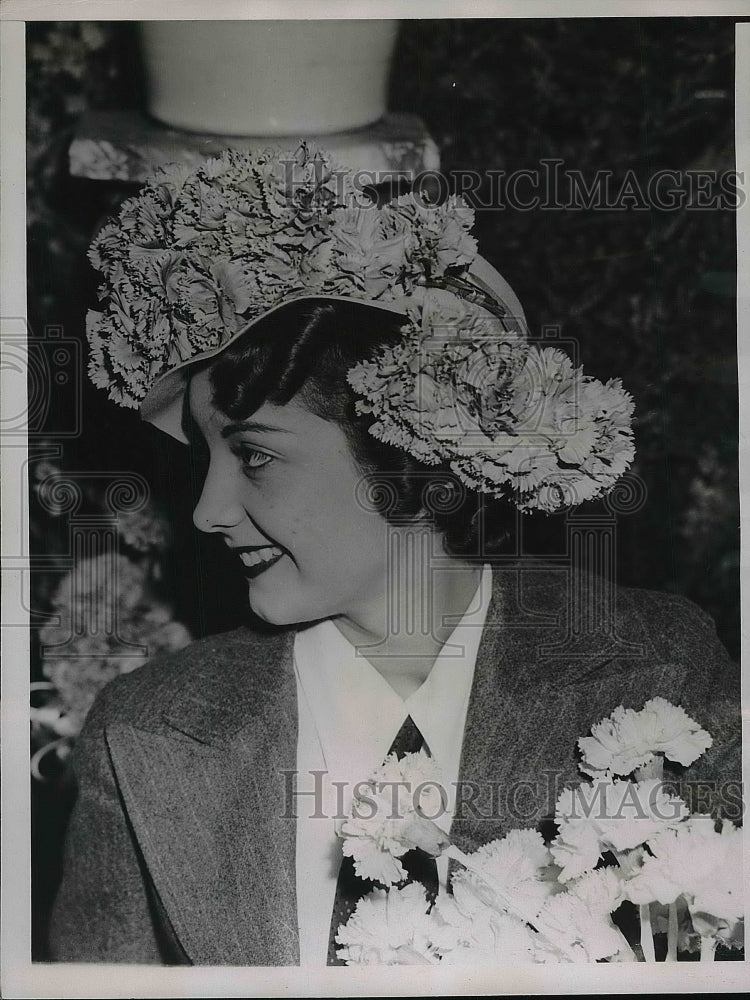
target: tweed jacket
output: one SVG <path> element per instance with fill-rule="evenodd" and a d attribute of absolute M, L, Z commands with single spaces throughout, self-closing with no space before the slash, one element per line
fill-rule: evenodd
<path fill-rule="evenodd" d="M 297 716 L 292 630 L 263 635 L 243 628 L 196 642 L 110 683 L 94 705 L 73 756 L 79 794 L 68 829 L 63 880 L 52 919 L 51 944 L 55 960 L 215 965 L 293 965 L 299 962 L 296 903 L 295 824 L 289 802 L 289 775 L 296 766 Z M 602 580 L 528 563 L 494 571 L 493 593 L 477 659 L 460 763 L 460 798 L 452 828 L 452 840 L 467 852 L 515 827 L 536 826 L 552 815 L 560 788 L 581 779 L 576 766 L 576 738 L 620 704 L 636 708 L 657 694 L 680 704 L 714 735 L 714 745 L 694 772 L 702 799 L 689 805 L 705 812 L 708 793 L 731 819 L 739 819 L 740 765 L 739 682 L 737 672 L 718 640 L 710 618 L 684 598 L 642 590 L 618 589 L 610 593 Z"/>

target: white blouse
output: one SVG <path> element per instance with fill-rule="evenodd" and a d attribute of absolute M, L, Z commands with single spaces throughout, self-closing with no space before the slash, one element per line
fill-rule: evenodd
<path fill-rule="evenodd" d="M 341 856 L 341 839 L 337 837 L 334 823 L 348 814 L 354 785 L 367 779 L 384 759 L 407 714 L 413 718 L 442 772 L 448 804 L 446 815 L 435 820 L 448 833 L 454 810 L 463 734 L 479 644 L 492 590 L 492 570 L 486 563 L 474 599 L 439 654 L 426 680 L 417 691 L 403 700 L 376 669 L 344 636 L 329 619 L 296 634 L 294 659 L 299 710 L 297 769 L 296 881 L 301 966 L 322 968 L 326 963 L 330 923 Z M 448 860 L 441 858 L 437 862 L 441 891 L 446 887 Z"/>

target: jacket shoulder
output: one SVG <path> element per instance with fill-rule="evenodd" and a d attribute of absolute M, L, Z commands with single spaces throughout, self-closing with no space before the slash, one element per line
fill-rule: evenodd
<path fill-rule="evenodd" d="M 219 698 L 226 704 L 231 704 L 234 698 L 251 699 L 253 688 L 262 686 L 274 672 L 291 670 L 290 652 L 294 634 L 289 632 L 262 633 L 245 626 L 228 632 L 210 636 L 195 641 L 178 651 L 157 656 L 132 672 L 118 676 L 107 684 L 99 695 L 96 705 L 102 712 L 107 723 L 116 720 L 147 728 L 160 721 L 164 713 L 187 699 L 199 700 L 206 696 Z"/>
<path fill-rule="evenodd" d="M 714 620 L 692 600 L 678 594 L 642 588 L 617 585 L 597 574 L 548 564 L 543 561 L 531 560 L 511 567 L 511 572 L 520 574 L 523 603 L 529 610 L 562 616 L 580 611 L 584 614 L 610 605 L 617 627 L 623 634 L 635 630 L 643 633 L 659 647 L 674 647 L 675 643 L 688 647 L 710 640 L 717 641 Z M 606 624 L 606 615 L 599 618 Z"/>
<path fill-rule="evenodd" d="M 679 650 L 684 658 L 700 666 L 707 656 L 729 668 L 733 662 L 718 637 L 714 620 L 703 608 L 683 595 L 638 588 L 621 587 L 617 589 L 618 601 L 625 616 L 637 619 L 654 647 L 666 658 L 672 656 Z"/>

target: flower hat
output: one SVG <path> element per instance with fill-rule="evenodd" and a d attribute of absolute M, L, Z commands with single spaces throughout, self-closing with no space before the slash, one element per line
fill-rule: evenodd
<path fill-rule="evenodd" d="M 529 342 L 523 310 L 508 283 L 479 254 L 471 232 L 475 214 L 461 197 L 449 196 L 442 204 L 428 204 L 418 193 L 404 194 L 379 207 L 367 196 L 354 171 L 340 167 L 324 152 L 305 142 L 296 151 L 225 152 L 195 168 L 172 166 L 162 170 L 97 234 L 88 255 L 105 279 L 99 291 L 104 309 L 88 311 L 89 375 L 119 405 L 140 409 L 142 417 L 183 441 L 182 406 L 190 365 L 218 354 L 272 311 L 300 298 L 358 301 L 404 316 L 403 339 L 353 366 L 347 378 L 358 399 L 356 412 L 370 419 L 369 433 L 431 465 L 447 465 L 467 487 L 514 502 L 521 510 L 554 510 L 606 494 L 633 459 L 632 400 L 616 379 L 603 384 L 583 373 L 558 348 L 538 348 Z"/>

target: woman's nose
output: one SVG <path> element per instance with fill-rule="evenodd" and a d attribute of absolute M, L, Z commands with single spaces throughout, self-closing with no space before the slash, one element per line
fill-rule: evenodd
<path fill-rule="evenodd" d="M 215 462 L 211 462 L 199 500 L 193 512 L 193 522 L 198 529 L 204 532 L 219 532 L 236 526 L 244 517 L 244 510 L 237 497 L 235 489 L 231 485 L 229 475 L 222 475 Z"/>

